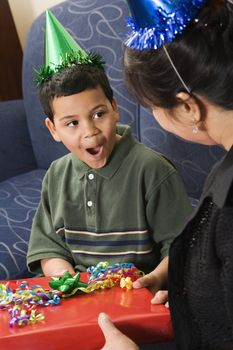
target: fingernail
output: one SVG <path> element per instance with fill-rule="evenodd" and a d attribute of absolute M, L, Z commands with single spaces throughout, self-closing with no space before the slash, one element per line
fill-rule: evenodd
<path fill-rule="evenodd" d="M 158 299 L 155 295 L 151 300 L 151 302 L 152 304 L 157 303 L 157 299 Z"/>
<path fill-rule="evenodd" d="M 136 282 L 133 282 L 133 288 L 140 288 L 141 286 L 139 282 L 138 281 L 134 281 Z"/>
<path fill-rule="evenodd" d="M 101 320 L 105 320 L 107 316 L 104 312 L 101 312 L 99 315 L 99 319 Z"/>

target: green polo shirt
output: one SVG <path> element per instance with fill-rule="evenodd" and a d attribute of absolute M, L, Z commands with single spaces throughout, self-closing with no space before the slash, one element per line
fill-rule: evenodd
<path fill-rule="evenodd" d="M 27 259 L 29 269 L 34 272 L 41 272 L 40 260 L 48 258 L 61 258 L 70 262 L 77 271 L 85 271 L 87 267 L 102 261 L 107 261 L 112 264 L 118 262 L 132 262 L 139 268 L 146 272 L 153 270 L 164 256 L 168 255 L 169 247 L 174 238 L 180 233 L 192 210 L 182 182 L 175 168 L 163 156 L 139 143 L 133 136 L 129 127 L 125 126 L 118 126 L 117 131 L 122 137 L 115 147 L 108 162 L 102 169 L 92 169 L 71 153 L 53 162 L 44 177 L 41 200 L 35 216 L 33 222 Z"/>

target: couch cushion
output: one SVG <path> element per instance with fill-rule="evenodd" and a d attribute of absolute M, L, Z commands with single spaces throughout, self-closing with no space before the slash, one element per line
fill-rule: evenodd
<path fill-rule="evenodd" d="M 45 171 L 43 170 L 36 170 L 9 179 L 0 183 L 0 280 L 3 280 L 29 277 L 33 275 L 28 272 L 26 265 L 26 256 L 32 220 L 40 198 L 40 193 L 42 181 Z"/>
<path fill-rule="evenodd" d="M 0 173 L 0 182 L 6 179 L 32 170 L 36 168 L 36 163 L 32 148 L 28 130 L 23 101 L 21 100 L 12 100 L 10 101 L 1 101 L 0 106 L 0 122 L 1 126 L 0 131 L 1 148 L 0 157 L 1 170 Z"/>

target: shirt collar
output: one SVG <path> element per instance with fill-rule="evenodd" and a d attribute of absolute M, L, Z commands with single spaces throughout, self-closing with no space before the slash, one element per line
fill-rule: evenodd
<path fill-rule="evenodd" d="M 125 125 L 117 125 L 117 133 L 122 136 L 119 142 L 115 146 L 109 159 L 107 163 L 104 167 L 98 169 L 94 169 L 90 168 L 87 164 L 78 159 L 73 153 L 71 156 L 73 165 L 77 173 L 78 178 L 80 179 L 88 172 L 93 172 L 107 179 L 111 178 L 119 168 L 126 157 L 136 142 L 136 140 L 133 135 L 129 126 Z"/>

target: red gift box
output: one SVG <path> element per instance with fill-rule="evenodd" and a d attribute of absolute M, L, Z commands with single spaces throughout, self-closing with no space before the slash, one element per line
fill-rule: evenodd
<path fill-rule="evenodd" d="M 97 319 L 100 312 L 105 312 L 109 314 L 116 326 L 123 332 L 138 344 L 155 343 L 173 340 L 173 334 L 169 310 L 162 305 L 152 305 L 150 302 L 152 295 L 146 288 L 128 290 L 117 287 L 111 289 L 98 290 L 88 294 L 82 294 L 67 298 L 62 298 L 61 302 L 58 306 L 39 307 L 39 312 L 43 312 L 45 316 L 44 320 L 35 324 L 18 327 L 20 326 L 9 327 L 10 317 L 7 310 L 0 310 L 0 348 L 6 350 L 18 349 L 29 350 L 64 350 L 70 347 L 81 350 L 96 350 L 101 348 L 104 344 L 104 337 L 97 323 Z M 34 278 L 26 279 L 30 286 L 35 285 L 39 285 L 46 289 L 50 289 L 49 284 L 50 278 L 45 277 L 41 278 Z M 9 281 L 9 286 L 14 289 L 23 281 Z M 87 274 L 81 274 L 80 280 L 87 281 Z"/>

